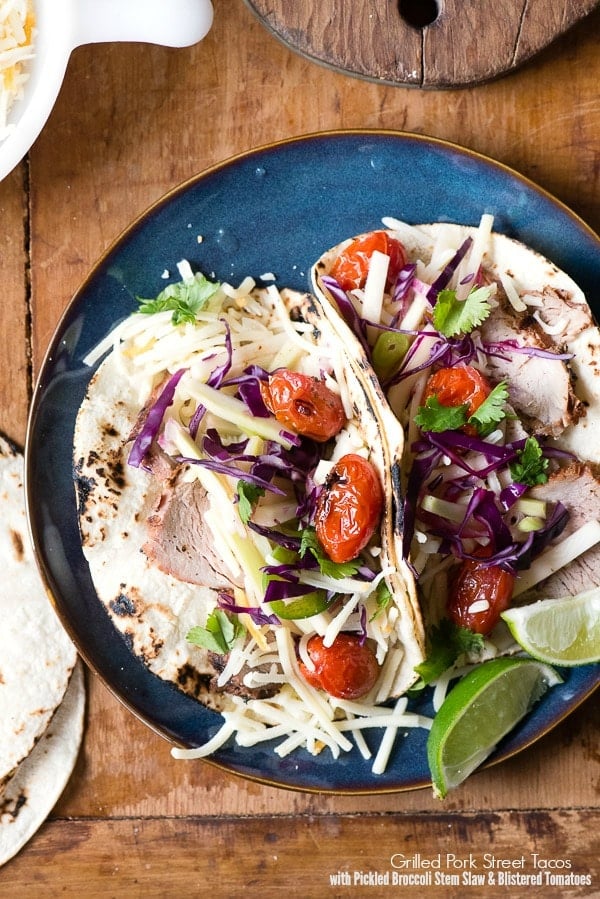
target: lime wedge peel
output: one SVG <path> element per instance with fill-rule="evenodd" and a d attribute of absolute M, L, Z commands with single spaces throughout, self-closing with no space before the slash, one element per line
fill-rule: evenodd
<path fill-rule="evenodd" d="M 525 651 L 534 658 L 548 663 L 566 667 L 590 664 L 600 661 L 600 588 L 595 588 L 576 595 L 555 599 L 543 599 L 529 605 L 512 608 L 502 613 L 502 617 L 507 624 L 514 638 Z"/>
<path fill-rule="evenodd" d="M 428 737 L 427 752 L 434 793 L 438 798 L 444 798 L 450 790 L 462 783 L 494 750 L 496 746 L 527 714 L 548 688 L 563 681 L 553 668 L 536 660 L 523 658 L 501 658 L 486 662 L 471 671 L 452 688 L 435 717 Z"/>

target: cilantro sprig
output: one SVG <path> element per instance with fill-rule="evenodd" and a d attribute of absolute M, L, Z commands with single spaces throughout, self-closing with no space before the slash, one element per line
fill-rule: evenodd
<path fill-rule="evenodd" d="M 480 652 L 484 645 L 484 639 L 482 635 L 455 624 L 448 619 L 442 619 L 438 626 L 433 626 L 428 634 L 428 652 L 425 661 L 414 667 L 421 678 L 412 689 L 419 690 L 432 683 L 457 662 L 460 657 L 467 654 Z"/>
<path fill-rule="evenodd" d="M 237 505 L 240 518 L 244 524 L 247 524 L 251 516 L 255 506 L 259 498 L 265 495 L 265 489 L 247 481 L 239 480 L 237 484 L 237 491 L 238 501 Z"/>
<path fill-rule="evenodd" d="M 547 469 L 549 462 L 548 458 L 544 457 L 542 448 L 535 437 L 528 437 L 522 449 L 517 452 L 517 459 L 509 465 L 513 479 L 518 483 L 531 487 L 546 483 L 548 479 Z"/>
<path fill-rule="evenodd" d="M 353 576 L 358 571 L 360 564 L 357 559 L 341 563 L 337 563 L 331 560 L 325 553 L 318 539 L 315 528 L 307 527 L 302 531 L 300 548 L 299 553 L 302 559 L 308 551 L 310 552 L 318 563 L 320 571 L 323 575 L 331 577 L 335 579 L 340 579 Z"/>
<path fill-rule="evenodd" d="M 483 402 L 468 419 L 468 423 L 474 425 L 481 436 L 489 434 L 499 422 L 503 420 L 507 415 L 506 404 L 508 400 L 508 388 L 506 382 L 502 381 L 495 386 Z"/>
<path fill-rule="evenodd" d="M 219 288 L 219 284 L 208 280 L 202 273 L 195 273 L 193 278 L 167 285 L 154 299 L 136 298 L 140 304 L 138 312 L 146 314 L 153 314 L 164 311 L 172 311 L 171 321 L 175 325 L 195 322 L 197 314 L 208 306 L 209 301 Z"/>
<path fill-rule="evenodd" d="M 493 289 L 487 285 L 472 289 L 464 300 L 458 299 L 455 290 L 445 289 L 439 292 L 433 311 L 433 325 L 442 335 L 448 338 L 455 337 L 469 333 L 484 322 L 491 312 L 491 307 L 489 300 Z"/>
<path fill-rule="evenodd" d="M 229 614 L 222 609 L 217 608 L 212 611 L 207 620 L 205 627 L 199 626 L 192 627 L 186 636 L 186 641 L 220 654 L 225 654 L 231 650 L 238 639 L 245 631 L 237 616 Z"/>
<path fill-rule="evenodd" d="M 375 593 L 376 605 L 376 609 L 369 620 L 372 621 L 380 615 L 391 604 L 393 599 L 392 594 L 386 582 L 383 579 L 378 582 Z"/>
<path fill-rule="evenodd" d="M 415 417 L 415 422 L 422 430 L 437 433 L 449 430 L 458 430 L 468 422 L 468 404 L 456 406 L 444 406 L 435 394 L 427 398 L 425 405 L 420 407 Z"/>
<path fill-rule="evenodd" d="M 425 431 L 436 432 L 441 432 L 449 430 L 457 430 L 468 424 L 474 426 L 480 436 L 484 436 L 490 433 L 498 423 L 506 417 L 506 403 L 508 399 L 507 383 L 503 381 L 496 385 L 487 397 L 474 413 L 468 414 L 469 404 L 464 404 L 457 406 L 446 406 L 440 403 L 437 396 L 433 395 L 427 398 L 425 405 L 420 407 L 415 417 L 415 423 Z"/>

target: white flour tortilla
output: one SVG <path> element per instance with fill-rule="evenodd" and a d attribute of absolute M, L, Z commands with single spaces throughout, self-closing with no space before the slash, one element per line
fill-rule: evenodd
<path fill-rule="evenodd" d="M 600 329 L 590 312 L 586 297 L 572 278 L 541 254 L 519 241 L 497 232 L 492 232 L 481 263 L 488 274 L 500 281 L 502 273 L 508 273 L 518 293 L 536 292 L 548 288 L 563 292 L 575 309 L 579 307 L 589 314 L 589 325 L 574 336 L 564 339 L 562 350 L 574 354 L 570 367 L 575 379 L 577 396 L 586 404 L 587 411 L 584 417 L 561 434 L 557 444 L 581 458 L 600 464 L 600 413 L 598 372 L 600 364 Z M 436 246 L 445 241 L 449 247 L 457 247 L 469 236 L 477 240 L 477 227 L 445 223 L 434 223 L 410 225 L 394 219 L 385 220 L 390 235 L 397 238 L 403 243 L 409 261 L 421 260 L 428 263 Z M 338 255 L 355 238 L 349 238 L 322 254 L 312 269 L 311 276 L 313 290 L 337 307 L 329 292 L 319 279 L 329 272 Z M 393 407 L 393 394 L 387 397 Z M 342 338 L 346 331 L 340 330 Z"/>
<path fill-rule="evenodd" d="M 65 695 L 45 732 L 30 754 L 19 766 L 0 799 L 0 865 L 4 864 L 16 854 L 42 825 L 63 791 L 75 765 L 83 733 L 85 702 L 85 687 L 82 666 L 80 662 L 75 668 Z"/>
<path fill-rule="evenodd" d="M 10 778 L 44 732 L 66 691 L 77 657 L 75 648 L 63 628 L 47 596 L 37 569 L 26 523 L 23 481 L 23 457 L 7 440 L 0 436 L 0 565 L 3 571 L 0 596 L 0 799 Z"/>
<path fill-rule="evenodd" d="M 140 410 L 139 390 L 123 374 L 110 354 L 94 374 L 77 418 L 74 439 L 74 468 L 76 475 L 82 544 L 98 597 L 104 605 L 116 629 L 122 634 L 134 654 L 154 673 L 213 708 L 222 709 L 228 701 L 227 695 L 209 690 L 214 671 L 206 650 L 185 640 L 190 627 L 205 619 L 216 603 L 216 590 L 183 582 L 155 567 L 141 550 L 147 538 L 146 519 L 154 507 L 162 487 L 143 470 L 127 465 L 128 439 Z M 383 556 L 388 558 L 394 541 L 393 526 L 399 527 L 392 505 L 395 492 L 391 474 L 398 467 L 403 445 L 403 432 L 390 411 L 379 406 L 366 387 L 368 365 L 359 345 L 351 338 L 348 342 L 347 384 L 355 406 L 355 415 L 372 453 L 371 459 L 385 485 L 389 508 L 382 525 Z M 392 687 L 392 695 L 400 695 L 417 679 L 413 667 L 423 660 L 424 633 L 410 574 L 394 559 L 398 569 L 389 577 L 395 601 L 401 611 L 396 627 L 405 653 Z M 310 322 L 318 327 L 322 344 L 338 339 L 317 299 L 287 291 L 287 308 L 299 307 Z M 387 432 L 387 442 L 380 439 L 383 431 Z"/>

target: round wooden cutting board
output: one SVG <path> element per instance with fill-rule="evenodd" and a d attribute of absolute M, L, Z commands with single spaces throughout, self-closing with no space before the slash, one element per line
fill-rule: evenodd
<path fill-rule="evenodd" d="M 288 46 L 313 60 L 350 74 L 386 83 L 427 88 L 451 88 L 483 82 L 512 71 L 556 39 L 595 8 L 600 0 L 322 0 L 299 2 L 288 0 L 245 0 L 270 31 Z"/>

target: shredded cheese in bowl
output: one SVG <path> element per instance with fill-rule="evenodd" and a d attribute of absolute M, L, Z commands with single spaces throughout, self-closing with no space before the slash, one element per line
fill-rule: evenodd
<path fill-rule="evenodd" d="M 21 98 L 25 84 L 29 76 L 27 69 L 27 61 L 33 57 L 34 15 L 31 0 L 0 0 L 0 141 L 5 140 L 15 127 L 9 120 L 10 113 L 16 101 Z"/>

